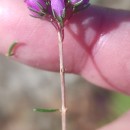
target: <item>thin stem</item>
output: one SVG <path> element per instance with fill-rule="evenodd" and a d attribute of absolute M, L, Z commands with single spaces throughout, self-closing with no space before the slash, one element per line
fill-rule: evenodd
<path fill-rule="evenodd" d="M 58 46 L 59 44 L 59 53 L 60 67 L 60 74 L 61 88 L 61 102 L 62 100 L 61 114 L 62 128 L 62 130 L 66 130 L 66 109 L 67 111 L 66 104 L 66 95 L 65 80 L 65 73 L 63 59 L 63 30 L 60 30 L 58 33 L 58 38 L 59 42 Z"/>

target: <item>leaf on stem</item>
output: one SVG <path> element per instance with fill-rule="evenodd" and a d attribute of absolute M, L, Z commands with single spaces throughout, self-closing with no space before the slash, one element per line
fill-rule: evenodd
<path fill-rule="evenodd" d="M 49 112 L 47 113 L 52 112 L 56 112 L 60 110 L 58 109 L 48 109 L 40 108 L 36 108 L 32 110 L 35 112 Z"/>

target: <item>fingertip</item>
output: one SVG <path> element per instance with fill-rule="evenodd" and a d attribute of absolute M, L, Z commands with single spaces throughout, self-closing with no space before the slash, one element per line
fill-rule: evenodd
<path fill-rule="evenodd" d="M 130 119 L 130 111 L 128 111 L 128 112 L 123 115 L 123 116 L 111 123 L 97 130 L 129 130 L 130 129 L 130 125 L 129 121 Z"/>

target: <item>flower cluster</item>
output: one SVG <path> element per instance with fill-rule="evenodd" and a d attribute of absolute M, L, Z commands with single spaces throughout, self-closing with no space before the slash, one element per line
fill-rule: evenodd
<path fill-rule="evenodd" d="M 64 22 L 70 18 L 74 13 L 80 11 L 80 10 L 85 8 L 88 7 L 89 3 L 89 0 L 25 0 L 26 3 L 28 7 L 31 11 L 31 15 L 34 17 L 41 18 L 45 17 L 50 19 L 51 20 L 55 20 L 63 26 L 64 26 Z"/>

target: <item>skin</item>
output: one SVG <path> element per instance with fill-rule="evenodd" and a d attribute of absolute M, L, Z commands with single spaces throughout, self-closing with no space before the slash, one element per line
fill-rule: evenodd
<path fill-rule="evenodd" d="M 111 90 L 120 92 L 125 94 L 130 95 L 130 31 L 130 11 L 116 10 L 93 6 L 88 9 L 83 11 L 73 16 L 67 24 L 65 28 L 64 51 L 64 61 L 66 72 L 73 73 L 80 75 L 87 80 L 97 85 Z M 48 22 L 44 20 L 35 19 L 29 16 L 29 11 L 26 6 L 23 0 L 1 0 L 0 5 L 0 54 L 6 54 L 10 46 L 14 40 L 18 41 L 18 44 L 15 49 L 15 54 L 12 58 L 22 63 L 41 69 L 53 71 L 59 71 L 59 67 L 57 37 L 57 33 L 54 27 Z M 128 122 L 130 119 L 130 112 L 128 112 L 114 122 L 98 130 L 130 130 L 130 123 Z"/>

